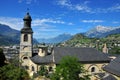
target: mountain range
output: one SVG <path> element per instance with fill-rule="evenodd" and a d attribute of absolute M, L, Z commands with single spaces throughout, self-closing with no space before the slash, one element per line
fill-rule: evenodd
<path fill-rule="evenodd" d="M 120 27 L 107 27 L 99 25 L 100 26 L 95 26 L 97 27 L 93 28 L 85 33 L 83 34 L 86 36 L 92 38 L 102 38 L 112 34 L 119 34 L 120 32 Z"/>
<path fill-rule="evenodd" d="M 72 38 L 72 35 L 71 34 L 67 34 L 63 33 L 65 34 L 61 34 L 53 38 L 43 39 L 37 39 L 39 43 L 58 43 L 63 42 Z"/>
<path fill-rule="evenodd" d="M 120 34 L 120 27 L 107 27 L 99 25 L 97 26 L 94 28 L 93 28 L 90 30 L 84 33 L 79 33 L 82 34 L 87 37 L 92 38 L 102 38 L 112 34 Z M 53 38 L 45 39 L 38 39 L 38 42 L 42 43 L 40 42 L 49 43 L 58 43 L 63 42 L 70 39 L 76 35 L 66 34 L 61 34 Z"/>
<path fill-rule="evenodd" d="M 0 24 L 0 45 L 4 45 L 15 44 L 19 44 L 20 40 L 20 31 L 13 29 L 7 25 Z M 111 34 L 120 34 L 120 27 L 107 27 L 99 25 L 100 26 L 97 26 L 88 31 L 84 33 L 81 33 L 85 36 L 91 38 L 102 38 L 107 36 Z M 61 34 L 53 38 L 43 39 L 40 38 L 32 40 L 35 42 L 33 43 L 39 43 L 37 42 L 42 43 L 60 43 L 68 40 L 72 38 L 74 35 L 68 34 Z"/>

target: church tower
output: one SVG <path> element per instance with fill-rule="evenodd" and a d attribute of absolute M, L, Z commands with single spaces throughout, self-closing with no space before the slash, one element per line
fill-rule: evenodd
<path fill-rule="evenodd" d="M 32 53 L 33 49 L 32 51 L 33 45 L 33 31 L 31 27 L 31 22 L 32 20 L 30 15 L 29 14 L 28 12 L 23 19 L 24 22 L 24 26 L 21 30 L 20 43 L 20 52 L 19 57 L 22 64 L 23 65 L 25 65 L 27 63 L 28 65 L 27 61 L 28 62 L 30 57 L 32 57 Z"/>
<path fill-rule="evenodd" d="M 108 49 L 106 43 L 105 43 L 102 50 L 104 54 L 105 53 L 108 53 Z"/>

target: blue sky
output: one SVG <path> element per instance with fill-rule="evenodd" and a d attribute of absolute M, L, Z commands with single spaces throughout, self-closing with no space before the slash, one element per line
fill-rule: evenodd
<path fill-rule="evenodd" d="M 23 26 L 23 20 L 22 20 L 25 15 L 27 11 L 27 8 L 29 8 L 29 12 L 32 18 L 32 26 L 34 33 L 34 37 L 37 38 L 49 38 L 54 37 L 60 34 L 65 33 L 75 34 L 78 33 L 85 32 L 99 25 L 107 27 L 116 27 L 120 26 L 120 0 L 1 0 L 0 5 L 0 23 L 9 25 L 11 27 L 15 29 L 20 30 Z"/>

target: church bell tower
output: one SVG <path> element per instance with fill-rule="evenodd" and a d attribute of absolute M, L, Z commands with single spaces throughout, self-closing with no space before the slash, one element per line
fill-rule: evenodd
<path fill-rule="evenodd" d="M 27 63 L 29 60 L 28 60 L 31 56 L 32 58 L 32 53 L 33 49 L 32 51 L 33 45 L 33 31 L 31 27 L 31 22 L 32 20 L 30 15 L 29 14 L 28 12 L 23 19 L 24 23 L 24 26 L 21 30 L 20 43 L 20 52 L 19 56 L 20 60 L 21 61 L 23 65 Z"/>

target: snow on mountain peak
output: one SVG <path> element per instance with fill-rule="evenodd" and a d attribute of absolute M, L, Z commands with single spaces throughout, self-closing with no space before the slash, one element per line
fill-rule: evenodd
<path fill-rule="evenodd" d="M 107 27 L 99 25 L 97 26 L 95 27 L 97 28 L 95 28 L 97 32 L 104 32 L 102 33 L 110 31 L 114 29 L 113 27 Z"/>

